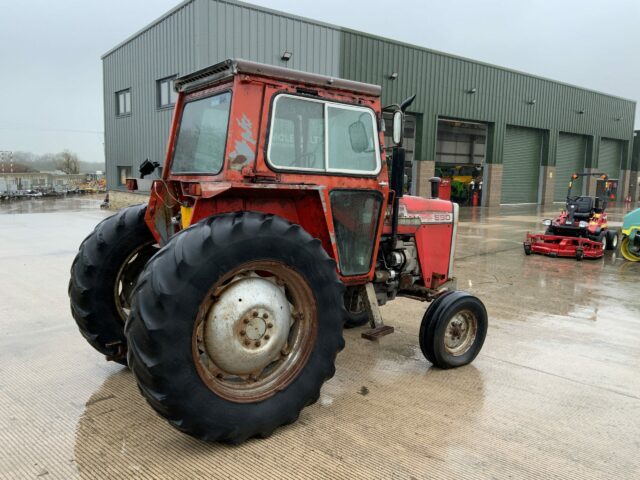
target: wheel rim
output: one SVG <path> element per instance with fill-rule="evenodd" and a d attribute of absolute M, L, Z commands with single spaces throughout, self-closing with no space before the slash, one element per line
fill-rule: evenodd
<path fill-rule="evenodd" d="M 293 269 L 277 261 L 258 261 L 245 264 L 226 275 L 212 287 L 200 307 L 194 328 L 192 346 L 194 361 L 200 377 L 213 392 L 226 399 L 239 403 L 253 402 L 263 400 L 286 388 L 298 375 L 306 363 L 314 347 L 317 328 L 315 298 L 305 279 Z"/>
<path fill-rule="evenodd" d="M 446 328 L 444 342 L 446 351 L 453 356 L 460 356 L 467 352 L 476 338 L 478 322 L 475 314 L 468 310 L 464 310 L 455 314 L 449 321 Z"/>
<path fill-rule="evenodd" d="M 121 320 L 124 324 L 129 316 L 131 305 L 131 297 L 138 278 L 148 261 L 159 249 L 157 243 L 153 240 L 138 247 L 130 254 L 127 257 L 120 267 L 117 273 L 114 288 L 114 298 L 116 307 Z"/>
<path fill-rule="evenodd" d="M 602 248 L 604 250 L 606 250 L 607 242 L 607 240 L 606 235 L 604 235 L 601 240 Z"/>
<path fill-rule="evenodd" d="M 618 235 L 614 235 L 616 234 L 612 235 L 612 249 L 616 249 L 618 245 Z"/>
<path fill-rule="evenodd" d="M 631 250 L 629 238 L 628 237 L 624 237 L 621 243 L 621 252 L 624 258 L 632 262 L 636 262 L 640 261 L 640 255 L 638 255 Z"/>

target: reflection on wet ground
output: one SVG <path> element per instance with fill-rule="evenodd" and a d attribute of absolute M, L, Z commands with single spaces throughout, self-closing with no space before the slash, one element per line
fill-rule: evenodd
<path fill-rule="evenodd" d="M 580 262 L 523 255 L 521 241 L 526 229 L 539 229 L 539 220 L 557 211 L 515 206 L 498 210 L 462 210 L 456 266 L 459 286 L 482 297 L 490 314 L 490 329 L 484 349 L 472 366 L 450 371 L 433 370 L 420 353 L 417 335 L 425 304 L 403 298 L 382 308 L 384 317 L 397 331 L 374 344 L 360 338 L 358 330 L 346 331 L 347 347 L 338 357 L 336 376 L 325 385 L 319 402 L 303 411 L 299 421 L 264 440 L 252 440 L 238 447 L 202 444 L 177 432 L 153 413 L 139 394 L 130 373 L 118 365 L 107 363 L 82 340 L 71 319 L 66 294 L 69 266 L 82 239 L 107 212 L 97 209 L 101 199 L 85 198 L 22 210 L 32 215 L 0 215 L 0 332 L 0 478 L 311 478 L 638 478 L 640 474 L 640 344 L 640 307 L 638 299 L 640 267 L 606 255 L 602 260 Z M 612 209 L 612 221 L 622 221 L 622 209 Z"/>

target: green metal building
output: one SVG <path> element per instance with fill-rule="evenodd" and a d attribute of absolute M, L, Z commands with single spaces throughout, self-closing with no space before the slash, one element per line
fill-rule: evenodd
<path fill-rule="evenodd" d="M 123 190 L 126 176 L 136 176 L 139 164 L 147 158 L 163 162 L 173 104 L 172 79 L 227 58 L 243 58 L 312 72 L 383 85 L 383 104 L 394 103 L 416 92 L 417 96 L 405 131 L 412 161 L 408 169 L 412 193 L 427 195 L 429 178 L 437 172 L 465 184 L 472 180 L 483 185 L 482 205 L 525 203 L 543 204 L 564 199 L 569 176 L 575 171 L 602 171 L 619 181 L 618 196 L 626 196 L 637 181 L 638 161 L 632 166 L 635 102 L 539 77 L 279 12 L 232 0 L 187 0 L 103 55 L 106 167 L 109 188 L 113 191 Z M 594 194 L 595 180 L 579 186 L 585 193 Z"/>

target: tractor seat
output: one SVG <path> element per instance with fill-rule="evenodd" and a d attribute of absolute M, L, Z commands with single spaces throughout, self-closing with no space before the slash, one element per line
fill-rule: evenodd
<path fill-rule="evenodd" d="M 573 210 L 575 219 L 587 219 L 591 217 L 593 213 L 593 197 L 578 197 L 571 201 L 567 203 L 567 207 L 569 211 Z"/>

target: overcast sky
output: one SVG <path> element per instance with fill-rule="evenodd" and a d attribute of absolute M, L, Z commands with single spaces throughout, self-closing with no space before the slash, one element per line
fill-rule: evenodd
<path fill-rule="evenodd" d="M 391 0 L 255 0 L 259 5 L 507 67 L 636 100 L 640 98 L 640 2 L 636 0 Z M 179 3 L 175 0 L 34 0 L 30 1 L 0 0 L 0 150 L 24 150 L 36 153 L 57 152 L 67 148 L 78 153 L 83 161 L 103 161 L 103 117 L 101 55 L 115 45 Z"/>

